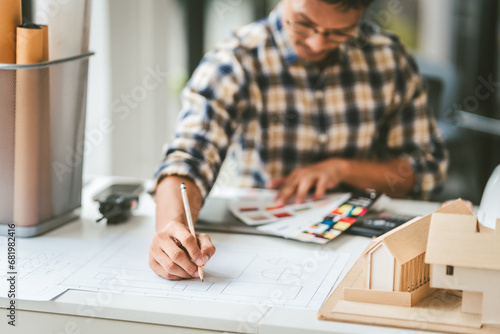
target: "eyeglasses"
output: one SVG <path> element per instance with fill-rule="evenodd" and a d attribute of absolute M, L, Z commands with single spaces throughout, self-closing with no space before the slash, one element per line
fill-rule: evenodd
<path fill-rule="evenodd" d="M 350 34 L 339 31 L 330 31 L 320 32 L 317 28 L 313 26 L 303 22 L 299 22 L 291 20 L 287 20 L 286 23 L 290 26 L 293 31 L 299 35 L 306 37 L 311 36 L 315 34 L 319 34 L 323 36 L 328 43 L 341 43 L 354 35 L 354 32 L 350 33 Z M 353 30 L 357 28 L 351 29 Z"/>

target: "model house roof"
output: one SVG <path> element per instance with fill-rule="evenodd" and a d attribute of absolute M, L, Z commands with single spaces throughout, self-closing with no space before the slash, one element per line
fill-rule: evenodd
<path fill-rule="evenodd" d="M 500 270 L 500 232 L 498 229 L 494 230 L 483 227 L 479 227 L 476 217 L 472 215 L 442 213 L 432 215 L 429 233 L 425 262 L 429 263 L 479 269 L 483 269 Z"/>
<path fill-rule="evenodd" d="M 426 252 L 427 246 L 428 236 L 432 215 L 439 213 L 456 213 L 464 215 L 472 215 L 472 213 L 462 200 L 460 199 L 440 209 L 433 213 L 421 218 L 417 218 L 410 221 L 375 239 L 373 245 L 365 253 L 369 253 L 382 243 L 386 246 L 393 256 L 397 259 L 400 264 L 404 264 L 422 253 Z"/>

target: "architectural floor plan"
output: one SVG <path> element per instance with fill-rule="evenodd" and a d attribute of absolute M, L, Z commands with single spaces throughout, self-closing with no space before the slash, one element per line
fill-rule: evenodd
<path fill-rule="evenodd" d="M 44 297 L 48 296 L 49 291 L 59 294 L 68 289 L 109 292 L 123 294 L 132 294 L 155 297 L 234 302 L 239 303 L 261 303 L 275 306 L 317 310 L 327 296 L 348 260 L 349 254 L 321 250 L 320 246 L 306 250 L 267 248 L 227 244 L 216 245 L 217 251 L 204 268 L 205 280 L 194 279 L 178 281 L 168 281 L 156 275 L 148 266 L 148 251 L 150 240 L 143 238 L 121 237 L 114 237 L 99 241 L 92 241 L 43 238 L 21 241 L 19 248 L 20 257 L 26 264 L 35 261 L 36 265 L 21 271 L 20 279 L 25 281 L 19 287 L 28 286 L 30 282 L 37 282 L 38 288 L 21 298 L 35 299 L 37 292 L 45 291 Z"/>

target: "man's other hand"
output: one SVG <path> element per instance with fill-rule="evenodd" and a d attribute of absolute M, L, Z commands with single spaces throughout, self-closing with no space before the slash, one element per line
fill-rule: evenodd
<path fill-rule="evenodd" d="M 348 167 L 345 160 L 333 158 L 305 167 L 297 168 L 285 178 L 280 178 L 272 181 L 268 184 L 268 188 L 279 189 L 276 201 L 277 205 L 285 205 L 290 199 L 295 198 L 295 203 L 302 203 L 306 198 L 310 190 L 315 187 L 313 198 L 315 200 L 321 199 L 329 189 L 335 188 L 343 180 L 344 170 Z"/>

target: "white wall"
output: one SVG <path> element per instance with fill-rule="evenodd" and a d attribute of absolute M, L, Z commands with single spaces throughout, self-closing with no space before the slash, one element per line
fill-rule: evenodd
<path fill-rule="evenodd" d="M 96 129 L 103 120 L 111 120 L 112 130 L 103 136 L 103 140 L 85 156 L 84 174 L 113 175 L 143 177 L 152 177 L 161 156 L 163 144 L 170 138 L 173 131 L 175 118 L 180 108 L 178 101 L 178 91 L 174 89 L 186 68 L 182 13 L 177 0 L 94 0 L 91 37 L 91 49 L 97 52 L 91 63 L 89 83 L 87 134 Z"/>
<path fill-rule="evenodd" d="M 419 53 L 432 60 L 448 62 L 452 57 L 452 45 L 451 41 L 452 31 L 452 18 L 454 6 L 453 0 L 420 0 L 419 5 L 420 10 L 419 17 L 420 22 L 418 26 L 420 30 L 419 35 Z"/>
<path fill-rule="evenodd" d="M 90 44 L 89 49 L 96 52 L 96 55 L 91 58 L 89 65 L 89 79 L 87 105 L 86 133 L 95 132 L 101 134 L 92 141 L 86 141 L 91 143 L 91 148 L 87 147 L 87 153 L 84 158 L 84 166 L 83 171 L 84 175 L 93 174 L 101 174 L 106 175 L 111 174 L 111 135 L 105 131 L 100 130 L 100 123 L 110 119 L 110 109 L 109 107 L 111 98 L 110 93 L 111 82 L 110 59 L 110 51 L 109 46 L 110 40 L 108 18 L 109 14 L 108 1 L 101 0 L 92 2 L 92 12 L 90 38 Z"/>
<path fill-rule="evenodd" d="M 218 42 L 228 37 L 232 31 L 240 27 L 253 21 L 253 11 L 251 1 L 237 0 L 211 0 L 207 3 L 206 24 L 206 28 L 204 32 L 205 48 L 207 51 L 211 48 Z"/>

